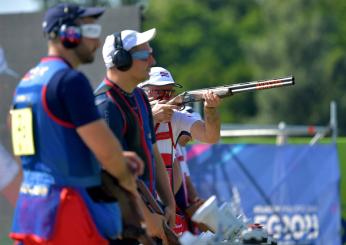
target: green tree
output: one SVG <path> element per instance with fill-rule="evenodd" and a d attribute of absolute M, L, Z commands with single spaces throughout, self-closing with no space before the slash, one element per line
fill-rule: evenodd
<path fill-rule="evenodd" d="M 250 123 L 276 123 L 284 121 L 290 124 L 327 124 L 329 119 L 329 102 L 334 99 L 338 105 L 340 132 L 346 134 L 346 117 L 342 112 L 346 110 L 345 80 L 346 62 L 345 54 L 346 48 L 346 14 L 346 2 L 341 0 L 294 0 L 283 2 L 272 0 L 188 0 L 122 0 L 117 3 L 125 5 L 136 4 L 144 7 L 144 30 L 155 26 L 159 32 L 153 43 L 158 65 L 168 68 L 179 82 L 184 85 L 184 90 L 262 79 L 266 79 L 293 74 L 296 79 L 296 85 L 291 87 L 238 95 L 223 101 L 221 109 L 223 122 Z M 114 6 L 114 0 L 73 0 L 86 5 Z M 47 4 L 62 2 L 58 0 L 45 0 Z"/>
<path fill-rule="evenodd" d="M 297 124 L 327 124 L 329 117 L 329 102 L 334 99 L 338 104 L 340 125 L 346 125 L 346 117 L 341 112 L 346 109 L 346 97 L 343 92 L 346 85 L 344 81 L 346 64 L 345 55 L 345 18 L 346 3 L 340 0 L 309 0 L 303 1 L 295 0 L 283 2 L 272 0 L 243 1 L 201 0 L 184 1 L 180 0 L 172 1 L 152 0 L 146 13 L 145 28 L 158 27 L 158 37 L 153 41 L 158 64 L 170 69 L 178 81 L 184 85 L 185 89 L 192 89 L 229 83 L 271 78 L 293 74 L 296 78 L 296 85 L 292 87 L 239 95 L 223 101 L 222 116 L 223 122 L 249 122 L 276 123 L 280 121 Z M 345 126 L 340 130 L 345 134 Z"/>
<path fill-rule="evenodd" d="M 176 80 L 182 84 L 185 90 L 226 84 L 243 81 L 249 81 L 252 77 L 252 72 L 245 59 L 242 42 L 247 36 L 248 32 L 256 32 L 259 24 L 256 20 L 256 1 L 229 1 L 225 0 L 211 1 L 199 1 L 195 0 L 187 1 L 182 0 L 168 1 L 152 0 L 145 15 L 144 29 L 154 27 L 158 29 L 157 37 L 153 42 L 158 65 L 168 68 L 173 74 Z M 238 96 L 223 101 L 222 112 L 223 121 L 236 121 L 256 115 L 256 107 L 253 94 L 249 93 L 243 96 Z"/>
<path fill-rule="evenodd" d="M 340 111 L 344 111 L 346 108 L 344 91 L 346 87 L 345 79 L 345 38 L 340 36 L 344 28 L 345 18 L 342 14 L 345 9 L 345 4 L 341 1 L 313 0 L 302 1 L 296 0 L 281 2 L 270 0 L 261 2 L 260 7 L 264 22 L 264 28 L 262 34 L 249 40 L 248 59 L 254 69 L 256 77 L 275 76 L 282 74 L 293 74 L 296 78 L 296 87 L 255 94 L 259 109 L 256 120 L 260 122 L 278 121 L 283 120 L 289 123 L 302 124 L 327 124 L 329 117 L 329 104 L 331 100 L 336 100 Z M 339 123 L 345 125 L 346 119 L 340 112 Z M 341 132 L 346 132 L 344 127 Z"/>

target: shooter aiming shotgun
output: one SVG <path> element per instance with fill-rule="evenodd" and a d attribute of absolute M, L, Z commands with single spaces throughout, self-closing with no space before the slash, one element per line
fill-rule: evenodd
<path fill-rule="evenodd" d="M 183 106 L 188 103 L 200 101 L 203 101 L 203 95 L 207 91 L 212 91 L 221 98 L 227 97 L 239 93 L 249 91 L 268 89 L 280 87 L 293 85 L 295 84 L 293 75 L 288 77 L 280 78 L 268 80 L 257 81 L 241 83 L 236 83 L 238 84 L 220 86 L 201 89 L 186 91 L 178 95 L 168 102 L 168 104 L 172 104 L 179 105 Z"/>

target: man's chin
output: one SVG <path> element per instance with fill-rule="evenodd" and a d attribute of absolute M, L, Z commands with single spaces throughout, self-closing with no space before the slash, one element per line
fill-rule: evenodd
<path fill-rule="evenodd" d="M 89 64 L 94 62 L 95 58 L 94 57 L 90 57 L 85 59 L 81 62 L 84 64 Z"/>

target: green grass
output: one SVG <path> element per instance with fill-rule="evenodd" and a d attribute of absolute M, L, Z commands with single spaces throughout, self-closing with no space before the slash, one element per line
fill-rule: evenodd
<path fill-rule="evenodd" d="M 339 158 L 340 166 L 341 181 L 340 182 L 341 202 L 342 215 L 345 220 L 346 218 L 346 150 L 346 141 L 345 139 L 342 141 L 337 143 L 338 149 Z"/>

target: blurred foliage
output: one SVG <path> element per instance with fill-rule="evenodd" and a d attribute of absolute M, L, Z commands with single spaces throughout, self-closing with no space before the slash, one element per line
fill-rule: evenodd
<path fill-rule="evenodd" d="M 329 117 L 329 102 L 335 99 L 339 108 L 339 125 L 345 125 L 346 119 L 340 112 L 345 111 L 346 107 L 343 91 L 346 87 L 345 74 L 345 42 L 339 39 L 336 35 L 340 35 L 340 28 L 345 24 L 345 19 L 340 12 L 340 8 L 346 5 L 341 1 L 311 0 L 304 1 L 292 0 L 288 2 L 264 1 L 260 6 L 264 23 L 261 34 L 251 40 L 247 40 L 249 49 L 247 55 L 248 60 L 254 69 L 256 77 L 276 76 L 282 74 L 291 74 L 295 75 L 297 83 L 293 89 L 275 90 L 265 93 L 256 93 L 256 101 L 259 109 L 256 119 L 266 123 L 270 120 L 283 120 L 289 123 L 302 124 L 327 124 Z M 345 127 L 341 130 L 345 133 Z"/>
<path fill-rule="evenodd" d="M 346 66 L 346 36 L 346 17 L 343 13 L 346 9 L 346 2 L 339 0 L 308 0 L 304 1 L 294 0 L 284 2 L 272 0 L 236 0 L 232 1 L 222 0 L 151 0 L 148 9 L 145 13 L 144 29 L 155 27 L 159 30 L 153 45 L 158 65 L 168 68 L 179 82 L 184 85 L 184 89 L 192 89 L 239 82 L 274 78 L 293 74 L 296 79 L 296 85 L 291 87 L 241 94 L 222 101 L 222 122 L 261 123 L 276 123 L 283 121 L 292 124 L 319 124 L 324 125 L 329 122 L 329 102 L 335 100 L 338 106 L 338 119 L 341 133 L 346 134 L 346 116 L 341 112 L 346 110 L 345 80 Z"/>
<path fill-rule="evenodd" d="M 158 31 L 157 36 L 152 43 L 158 65 L 169 69 L 177 81 L 184 85 L 184 90 L 279 77 L 293 74 L 296 79 L 296 86 L 242 94 L 223 100 L 221 108 L 222 121 L 226 123 L 268 123 L 273 124 L 283 121 L 289 124 L 302 124 L 325 125 L 329 123 L 330 101 L 336 100 L 338 108 L 338 121 L 341 134 L 346 135 L 346 112 L 346 75 L 346 14 L 346 0 L 293 0 L 287 1 L 265 0 L 188 0 L 74 0 L 80 4 L 110 6 L 136 4 L 143 7 L 143 29 L 156 27 Z M 55 0 L 45 0 L 46 6 L 63 1 Z"/>
<path fill-rule="evenodd" d="M 157 36 L 152 43 L 157 61 L 157 65 L 169 68 L 176 80 L 183 84 L 185 90 L 227 84 L 235 82 L 248 81 L 253 78 L 253 72 L 246 59 L 246 54 L 242 46 L 243 40 L 253 33 L 259 32 L 257 27 L 262 24 L 257 22 L 259 11 L 252 5 L 257 5 L 256 1 L 249 0 L 245 1 L 240 0 L 234 1 L 221 0 L 215 1 L 197 0 L 185 1 L 181 0 L 169 1 L 152 0 L 145 15 L 144 28 L 156 27 L 158 31 Z M 255 116 L 257 112 L 254 93 L 248 93 L 229 99 L 224 99 L 221 111 L 224 122 L 245 120 Z"/>

